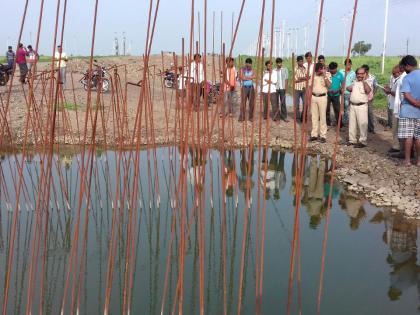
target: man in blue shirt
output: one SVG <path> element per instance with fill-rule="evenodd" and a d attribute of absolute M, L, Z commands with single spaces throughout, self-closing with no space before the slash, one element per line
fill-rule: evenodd
<path fill-rule="evenodd" d="M 245 61 L 245 66 L 240 70 L 241 92 L 241 100 L 240 115 L 238 121 L 243 122 L 246 117 L 246 103 L 248 99 L 249 105 L 249 113 L 248 120 L 251 121 L 253 120 L 254 108 L 255 97 L 254 82 L 256 76 L 252 67 L 252 59 L 248 57 Z"/>
<path fill-rule="evenodd" d="M 14 63 L 15 59 L 15 52 L 13 50 L 12 46 L 8 46 L 8 51 L 6 53 L 6 58 L 9 68 L 13 68 Z"/>
<path fill-rule="evenodd" d="M 342 86 L 344 79 L 343 73 L 338 72 L 338 64 L 335 62 L 331 62 L 329 65 L 329 71 L 332 77 L 332 81 L 328 91 L 328 99 L 326 117 L 327 125 L 331 127 L 331 117 L 330 119 L 331 104 L 332 104 L 336 121 L 336 125 L 340 124 L 339 123 L 340 103 L 340 97 L 342 90 Z M 343 127 L 342 121 L 341 119 L 340 128 Z"/>
<path fill-rule="evenodd" d="M 404 151 L 405 157 L 404 166 L 411 166 L 411 151 L 414 142 L 417 153 L 417 158 L 416 165 L 420 167 L 420 71 L 417 67 L 417 60 L 412 55 L 407 55 L 400 61 L 400 65 L 403 66 L 407 74 L 403 80 L 401 90 L 403 97 L 400 112 L 400 118 L 398 126 L 398 138 L 404 140 Z"/>

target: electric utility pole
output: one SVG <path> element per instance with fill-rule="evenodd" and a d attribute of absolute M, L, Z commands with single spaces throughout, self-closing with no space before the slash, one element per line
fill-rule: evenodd
<path fill-rule="evenodd" d="M 385 62 L 386 46 L 387 34 L 388 18 L 389 4 L 389 0 L 385 0 L 385 13 L 384 30 L 383 45 L 382 56 L 381 73 L 384 74 Z"/>

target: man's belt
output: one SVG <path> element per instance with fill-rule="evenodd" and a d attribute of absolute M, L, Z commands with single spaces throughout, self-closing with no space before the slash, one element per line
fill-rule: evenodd
<path fill-rule="evenodd" d="M 324 93 L 320 94 L 312 93 L 313 96 L 320 97 L 326 96 L 328 94 Z"/>
<path fill-rule="evenodd" d="M 362 105 L 367 104 L 367 102 L 363 102 L 355 103 L 350 101 L 350 104 L 355 106 L 359 106 Z"/>

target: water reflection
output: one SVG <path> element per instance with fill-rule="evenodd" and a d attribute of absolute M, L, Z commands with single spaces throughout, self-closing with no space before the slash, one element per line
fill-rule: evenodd
<path fill-rule="evenodd" d="M 20 198 L 11 276 L 8 313 L 22 314 L 30 307 L 35 314 L 41 305 L 44 314 L 59 314 L 64 295 L 67 299 L 67 314 L 73 296 L 79 300 L 81 314 L 102 314 L 104 305 L 113 227 L 116 232 L 114 275 L 111 282 L 110 314 L 122 313 L 126 288 L 126 266 L 132 266 L 132 292 L 131 313 L 160 314 L 177 312 L 181 270 L 185 271 L 183 276 L 184 312 L 190 314 L 200 313 L 200 279 L 204 278 L 204 305 L 207 314 L 237 313 L 240 293 L 242 314 L 254 314 L 257 264 L 256 250 L 258 246 L 257 215 L 266 203 L 265 253 L 262 307 L 264 315 L 286 311 L 288 278 L 296 199 L 296 166 L 303 157 L 280 150 L 230 150 L 205 152 L 197 147 L 190 147 L 184 161 L 176 147 L 158 149 L 156 163 L 151 152 L 142 152 L 139 159 L 140 177 L 134 178 L 134 163 L 130 158 L 130 152 L 119 153 L 108 151 L 96 153 L 90 193 L 82 197 L 81 217 L 87 220 L 86 226 L 81 226 L 75 277 L 77 285 L 65 295 L 66 276 L 70 266 L 78 211 L 80 185 L 89 178 L 80 178 L 80 154 L 68 152 L 53 157 L 52 181 L 48 216 L 36 213 L 43 167 L 40 154 L 27 157 L 23 172 L 25 185 Z M 304 169 L 300 215 L 301 227 L 303 312 L 311 314 L 316 304 L 315 290 L 319 280 L 321 244 L 329 194 L 332 190 L 331 224 L 323 305 L 326 314 L 338 314 L 346 304 L 351 305 L 352 313 L 365 313 L 367 305 L 372 313 L 381 313 L 380 305 L 390 308 L 396 306 L 401 313 L 412 313 L 418 306 L 420 266 L 417 262 L 417 225 L 388 211 L 377 211 L 355 195 L 335 184 L 330 188 L 331 162 L 323 156 L 310 155 L 303 158 Z M 6 155 L 0 164 L 0 272 L 3 283 L 8 269 L 16 195 L 15 188 L 18 156 Z M 130 214 L 130 208 L 136 182 L 139 188 L 134 214 Z M 187 190 L 184 203 L 182 197 L 181 174 L 185 174 Z M 357 290 L 373 281 L 378 284 L 368 292 Z M 333 295 L 338 289 L 349 290 L 352 294 Z M 294 294 L 293 313 L 297 313 L 297 294 Z M 362 275 L 366 268 L 374 281 Z M 370 302 L 362 300 L 369 294 L 374 297 Z M 5 287 L 1 286 L 0 297 L 4 297 Z M 339 265 L 347 262 L 351 265 L 347 268 Z M 380 283 L 389 289 L 383 293 Z M 185 256 L 183 252 L 182 238 L 185 242 Z M 38 290 L 44 280 L 44 290 Z M 239 289 L 240 276 L 244 281 Z M 204 251 L 199 243 L 204 241 Z M 82 254 L 85 246 L 87 255 Z"/>

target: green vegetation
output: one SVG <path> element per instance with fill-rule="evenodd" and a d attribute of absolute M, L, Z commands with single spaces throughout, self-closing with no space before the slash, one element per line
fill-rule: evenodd
<path fill-rule="evenodd" d="M 59 106 L 59 110 L 62 110 L 63 108 L 69 110 L 75 110 L 79 108 L 80 106 L 76 104 L 68 102 L 65 102 L 63 105 Z"/>
<path fill-rule="evenodd" d="M 365 56 L 367 52 L 371 49 L 372 45 L 369 43 L 365 43 L 364 41 L 360 41 L 355 43 L 351 51 L 354 57 L 356 55 L 362 56 Z"/>

